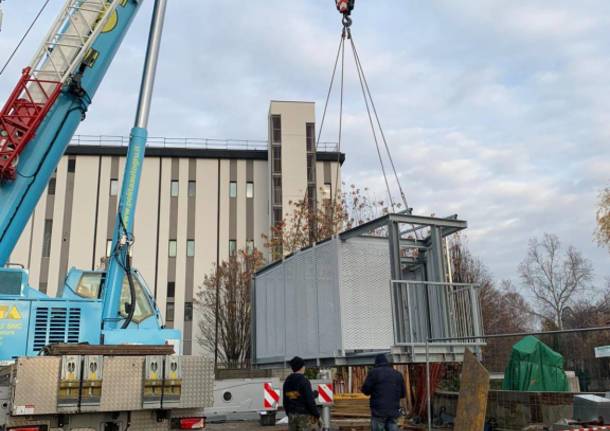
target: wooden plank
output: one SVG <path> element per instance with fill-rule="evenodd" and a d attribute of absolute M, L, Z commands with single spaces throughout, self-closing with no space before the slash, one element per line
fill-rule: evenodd
<path fill-rule="evenodd" d="M 410 414 L 413 410 L 413 402 L 411 390 L 410 371 L 408 364 L 407 366 L 403 367 L 405 368 L 404 373 L 403 372 L 405 382 L 406 390 L 406 409 L 408 414 Z"/>
<path fill-rule="evenodd" d="M 101 345 L 76 344 L 55 344 L 46 346 L 43 350 L 43 353 L 48 356 L 75 355 L 94 355 L 117 356 L 163 355 L 170 355 L 174 354 L 174 348 L 170 345 Z"/>
<path fill-rule="evenodd" d="M 455 430 L 466 431 L 479 431 L 484 428 L 489 387 L 489 374 L 471 351 L 466 349 L 464 355 L 464 359 L 460 383 L 460 389 L 457 408 L 457 414 L 454 427 Z"/>

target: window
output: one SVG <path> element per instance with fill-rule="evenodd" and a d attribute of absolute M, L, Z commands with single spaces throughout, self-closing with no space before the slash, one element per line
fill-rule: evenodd
<path fill-rule="evenodd" d="M 77 295 L 86 298 L 98 299 L 100 292 L 100 288 L 103 274 L 99 273 L 84 273 L 81 277 L 77 286 L 76 291 Z"/>
<path fill-rule="evenodd" d="M 232 198 L 236 198 L 237 196 L 237 183 L 233 181 L 231 181 L 229 187 L 229 197 Z"/>
<path fill-rule="evenodd" d="M 194 257 L 195 253 L 195 241 L 193 240 L 187 240 L 187 257 Z"/>
<path fill-rule="evenodd" d="M 272 143 L 281 143 L 281 116 L 279 115 L 272 115 L 271 119 L 272 137 Z"/>
<path fill-rule="evenodd" d="M 315 136 L 315 124 L 313 123 L 306 123 L 306 148 L 307 152 L 314 152 L 315 143 L 314 138 L 315 140 L 314 134 Z"/>
<path fill-rule="evenodd" d="M 196 195 L 196 182 L 194 181 L 189 181 L 188 184 L 188 197 L 195 197 Z"/>
<path fill-rule="evenodd" d="M 48 187 L 48 195 L 55 195 L 56 185 L 56 179 L 57 178 L 53 177 L 49 180 Z"/>
<path fill-rule="evenodd" d="M 236 240 L 229 240 L 229 255 L 232 256 L 236 254 L 237 248 L 236 244 Z"/>
<path fill-rule="evenodd" d="M 254 241 L 252 240 L 248 240 L 246 243 L 246 250 L 248 254 L 252 254 L 254 251 Z"/>
<path fill-rule="evenodd" d="M 280 208 L 274 208 L 273 211 L 273 223 L 276 224 L 281 222 L 283 217 L 282 216 L 282 209 Z"/>
<path fill-rule="evenodd" d="M 112 239 L 107 239 L 106 250 L 106 257 L 110 257 L 112 252 Z"/>
<path fill-rule="evenodd" d="M 167 283 L 167 297 L 170 298 L 174 298 L 175 296 L 175 282 L 172 281 Z"/>
<path fill-rule="evenodd" d="M 4 295 L 21 295 L 22 291 L 23 274 L 21 272 L 9 271 L 2 271 L 0 274 L 0 293 Z"/>
<path fill-rule="evenodd" d="M 281 147 L 273 147 L 272 150 L 273 173 L 281 173 Z"/>
<path fill-rule="evenodd" d="M 308 182 L 310 183 L 314 183 L 315 181 L 315 157 L 313 153 L 309 154 L 307 154 L 307 172 Z"/>
<path fill-rule="evenodd" d="M 135 294 L 135 311 L 133 317 L 133 322 L 137 323 L 141 322 L 149 317 L 154 315 L 153 307 L 149 301 L 145 288 L 138 277 L 134 275 L 132 278 L 134 284 Z M 121 298 L 120 315 L 123 317 L 127 317 L 127 304 L 131 304 L 132 302 L 129 283 L 127 277 L 125 277 L 122 284 Z"/>
<path fill-rule="evenodd" d="M 48 218 L 45 222 L 44 227 L 43 240 L 42 257 L 50 257 L 51 247 L 53 220 Z"/>
<path fill-rule="evenodd" d="M 246 187 L 246 198 L 253 198 L 254 196 L 254 187 L 253 182 L 247 182 Z"/>
<path fill-rule="evenodd" d="M 173 322 L 174 320 L 174 303 L 172 302 L 168 302 L 166 305 L 166 321 L 169 322 Z"/>
<path fill-rule="evenodd" d="M 307 197 L 310 210 L 315 208 L 316 199 L 315 192 L 315 188 L 313 187 L 308 187 L 307 192 Z"/>
<path fill-rule="evenodd" d="M 179 184 L 178 180 L 172 180 L 171 183 L 170 189 L 171 197 L 177 197 L 179 193 Z"/>
<path fill-rule="evenodd" d="M 111 179 L 110 182 L 110 196 L 117 196 L 118 194 L 118 179 Z"/>
<path fill-rule="evenodd" d="M 176 257 L 177 255 L 177 241 L 175 240 L 169 240 L 168 251 L 168 256 L 171 257 Z"/>
<path fill-rule="evenodd" d="M 74 159 L 69 159 L 68 162 L 68 171 L 69 173 L 73 173 L 75 172 L 75 168 L 76 160 Z"/>
<path fill-rule="evenodd" d="M 332 187 L 330 183 L 325 183 L 323 189 L 323 193 L 324 199 L 331 199 L 332 193 Z"/>
<path fill-rule="evenodd" d="M 273 180 L 273 204 L 276 205 L 281 205 L 282 197 L 282 181 L 281 177 L 274 177 Z"/>
<path fill-rule="evenodd" d="M 193 302 L 185 302 L 184 315 L 184 320 L 187 321 L 192 321 L 193 319 Z"/>

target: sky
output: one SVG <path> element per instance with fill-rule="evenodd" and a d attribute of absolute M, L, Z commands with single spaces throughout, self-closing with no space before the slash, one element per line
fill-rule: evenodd
<path fill-rule="evenodd" d="M 358 0 L 353 16 L 353 34 L 401 181 L 415 214 L 458 215 L 469 222 L 468 245 L 497 279 L 510 278 L 518 285 L 517 268 L 526 253 L 528 240 L 546 232 L 558 235 L 564 245 L 573 245 L 593 262 L 598 286 L 610 275 L 610 253 L 593 242 L 597 195 L 610 181 L 610 3 L 606 0 L 555 1 L 541 0 L 434 0 Z M 151 136 L 262 139 L 267 137 L 266 118 L 270 99 L 315 101 L 320 119 L 340 35 L 340 18 L 331 0 L 258 0 L 239 2 L 220 0 L 170 0 L 150 124 Z M 146 0 L 77 134 L 127 135 L 133 122 L 152 4 Z M 347 183 L 370 188 L 375 197 L 383 199 L 385 190 L 353 62 L 346 58 L 343 152 L 347 153 L 342 175 Z M 43 2 L 31 0 L 7 0 L 3 2 L 4 20 L 0 38 L 0 62 L 4 62 Z M 0 98 L 6 98 L 64 1 L 52 0 L 7 70 L 0 77 Z M 322 140 L 337 141 L 338 97 L 333 94 Z"/>

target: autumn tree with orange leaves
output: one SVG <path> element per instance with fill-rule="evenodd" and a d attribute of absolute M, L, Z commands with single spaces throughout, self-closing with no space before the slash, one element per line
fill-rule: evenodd
<path fill-rule="evenodd" d="M 274 260 L 300 249 L 331 237 L 343 231 L 362 224 L 386 214 L 390 211 L 387 202 L 375 198 L 372 192 L 367 188 L 360 188 L 352 184 L 335 199 L 324 199 L 315 206 L 311 205 L 306 196 L 303 200 L 289 202 L 290 207 L 289 216 L 272 227 L 270 235 L 263 235 L 265 242 L 265 247 L 271 251 Z M 399 204 L 395 204 L 394 211 L 400 211 L 403 207 Z"/>

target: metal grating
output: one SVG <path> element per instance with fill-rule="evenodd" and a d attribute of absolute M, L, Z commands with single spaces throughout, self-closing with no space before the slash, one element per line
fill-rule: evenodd
<path fill-rule="evenodd" d="M 53 307 L 38 307 L 35 312 L 35 323 L 33 345 L 33 351 L 38 352 L 45 346 L 49 344 L 64 343 L 78 343 L 80 338 L 80 328 L 81 308 Z"/>

